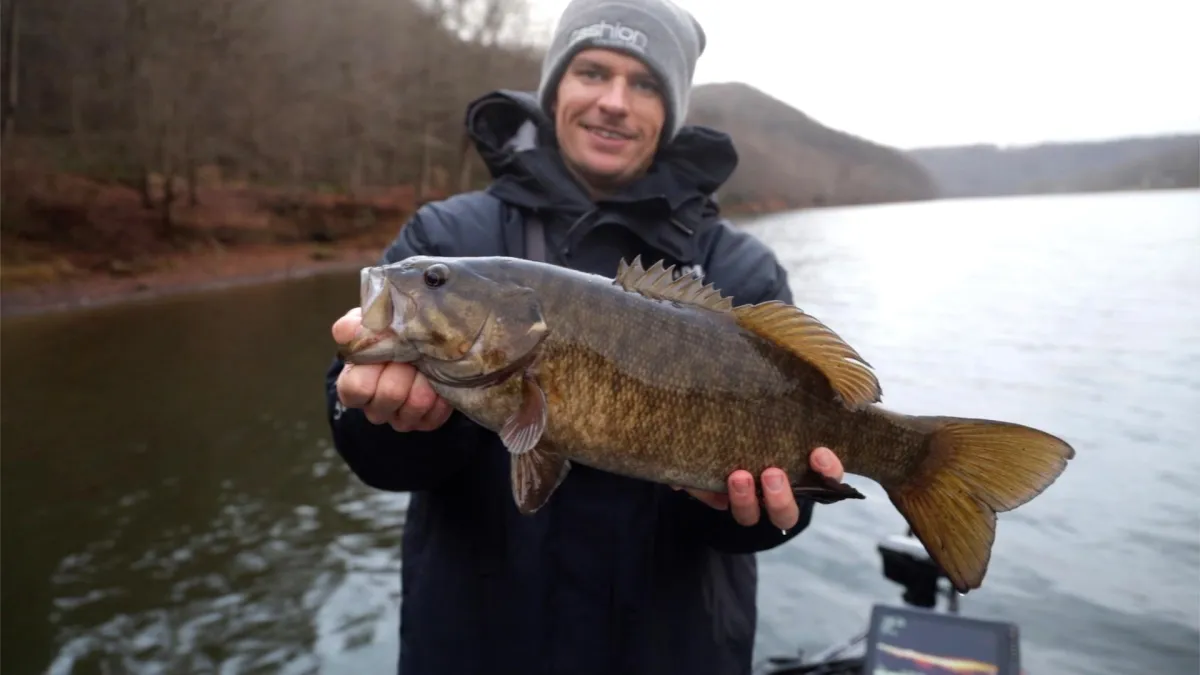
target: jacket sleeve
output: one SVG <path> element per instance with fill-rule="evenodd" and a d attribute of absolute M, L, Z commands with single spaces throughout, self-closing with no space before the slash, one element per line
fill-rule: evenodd
<path fill-rule="evenodd" d="M 325 382 L 326 412 L 336 450 L 354 473 L 366 484 L 380 490 L 405 491 L 434 489 L 466 464 L 467 452 L 481 440 L 483 430 L 456 410 L 444 425 L 433 431 L 398 432 L 386 424 L 374 425 L 361 410 L 344 407 L 337 398 L 336 381 L 345 363 L 336 355 L 326 373 Z M 432 235 L 441 231 L 442 223 L 438 213 L 427 206 L 412 217 L 383 255 L 383 263 L 392 263 L 417 254 L 445 254 Z"/>
<path fill-rule="evenodd" d="M 785 543 L 807 528 L 812 519 L 813 501 L 798 498 L 799 519 L 796 525 L 785 533 L 771 523 L 765 512 L 755 526 L 743 526 L 734 520 L 730 511 L 714 509 L 681 490 L 672 494 L 674 498 L 683 501 L 675 512 L 688 521 L 686 527 L 695 532 L 712 548 L 729 553 L 753 553 L 768 550 Z M 792 304 L 793 299 L 788 283 L 787 273 L 772 252 L 759 242 L 745 240 L 751 235 L 744 233 L 724 235 L 741 241 L 729 244 L 719 255 L 730 257 L 720 262 L 731 267 L 729 277 L 739 279 L 744 289 L 735 299 L 738 304 L 764 302 L 775 299 Z"/>

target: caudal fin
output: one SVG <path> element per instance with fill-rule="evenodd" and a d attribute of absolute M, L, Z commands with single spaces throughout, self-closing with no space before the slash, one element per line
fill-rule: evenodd
<path fill-rule="evenodd" d="M 913 531 L 959 592 L 965 593 L 980 586 L 988 568 L 995 534 L 996 513 L 1012 510 L 1038 495 L 1057 479 L 1075 453 L 1072 447 L 1060 439 L 1035 429 L 1012 423 L 954 418 L 910 417 L 907 423 L 930 429 L 927 442 L 929 454 L 922 468 L 902 485 L 884 486 L 892 502 L 907 520 Z"/>

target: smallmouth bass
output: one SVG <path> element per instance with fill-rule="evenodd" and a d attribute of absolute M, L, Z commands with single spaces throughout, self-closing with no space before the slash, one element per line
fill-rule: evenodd
<path fill-rule="evenodd" d="M 1038 495 L 1056 480 L 1076 452 L 1068 443 L 1043 431 L 1008 422 L 953 417 L 908 415 L 881 408 L 881 384 L 862 357 L 824 324 L 794 306 L 777 301 L 737 306 L 712 286 L 664 266 L 622 262 L 614 279 L 514 257 L 414 257 L 361 271 L 362 329 L 340 352 L 349 364 L 404 362 L 413 364 L 452 407 L 500 436 L 511 455 L 511 488 L 517 508 L 527 515 L 544 506 L 576 462 L 613 473 L 667 484 L 725 493 L 730 473 L 744 468 L 756 477 L 772 465 L 786 471 L 796 496 L 826 504 L 865 497 L 852 486 L 827 479 L 809 468 L 809 452 L 822 445 L 835 451 L 846 471 L 876 480 L 960 593 L 980 587 L 990 562 L 997 513 L 1012 510 Z"/>

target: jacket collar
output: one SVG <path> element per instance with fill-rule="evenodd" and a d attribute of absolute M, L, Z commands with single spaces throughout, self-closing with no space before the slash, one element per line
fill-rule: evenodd
<path fill-rule="evenodd" d="M 564 221 L 592 226 L 608 222 L 624 224 L 654 246 L 682 259 L 693 246 L 681 239 L 691 239 L 703 222 L 711 221 L 719 211 L 711 195 L 733 174 L 739 159 L 729 135 L 700 126 L 685 126 L 671 143 L 660 149 L 648 173 L 616 194 L 594 203 L 564 165 L 557 148 L 553 124 L 531 93 L 499 90 L 480 97 L 468 106 L 465 123 L 467 132 L 494 180 L 488 192 L 505 202 L 539 212 L 562 216 Z"/>

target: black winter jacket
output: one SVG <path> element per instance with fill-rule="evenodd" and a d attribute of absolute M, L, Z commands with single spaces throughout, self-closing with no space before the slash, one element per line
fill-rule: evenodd
<path fill-rule="evenodd" d="M 336 357 L 325 378 L 329 420 L 337 450 L 362 482 L 382 490 L 413 492 L 403 538 L 400 672 L 404 675 L 537 675 L 642 674 L 731 675 L 750 671 L 756 622 L 756 564 L 752 553 L 778 546 L 804 529 L 811 518 L 811 503 L 801 503 L 801 523 L 784 535 L 764 517 L 756 527 L 741 527 L 730 516 L 668 487 L 576 466 L 545 507 L 529 518 L 516 512 L 509 486 L 509 455 L 497 437 L 456 413 L 436 431 L 403 433 L 367 421 L 360 410 L 342 408 L 333 385 L 343 365 Z M 660 155 L 650 173 L 613 199 L 593 203 L 567 173 L 554 147 L 552 127 L 529 94 L 501 91 L 477 99 L 467 110 L 466 128 L 495 180 L 489 188 L 421 206 L 382 258 L 389 263 L 416 254 L 464 256 L 525 255 L 524 222 L 532 212 L 544 223 L 547 261 L 612 277 L 620 259 L 640 255 L 647 266 L 659 260 L 696 270 L 739 304 L 791 298 L 786 275 L 769 248 L 721 219 L 712 195 L 736 168 L 737 156 L 726 134 L 689 126 Z"/>

